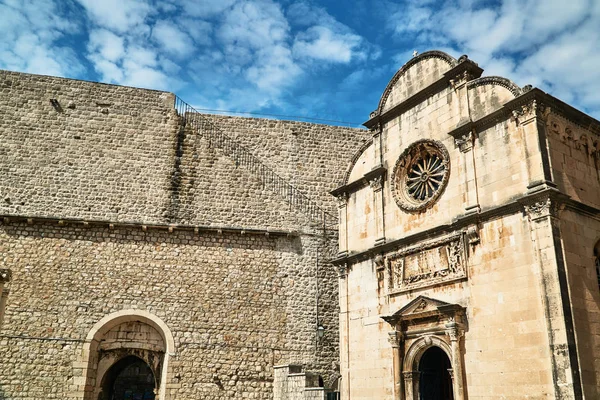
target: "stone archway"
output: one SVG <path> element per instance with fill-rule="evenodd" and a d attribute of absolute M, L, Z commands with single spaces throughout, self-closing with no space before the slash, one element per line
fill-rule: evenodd
<path fill-rule="evenodd" d="M 383 317 L 394 329 L 388 336 L 393 352 L 394 400 L 464 400 L 464 366 L 461 341 L 466 325 L 466 311 L 461 305 L 447 303 L 420 295 L 391 316 Z M 432 381 L 421 383 L 421 378 L 427 378 L 424 369 L 432 368 L 437 371 L 431 379 L 438 380 L 439 391 L 423 393 L 424 385 L 432 384 Z"/>
<path fill-rule="evenodd" d="M 107 316 L 97 323 L 88 335 L 83 354 L 84 358 L 82 364 L 86 365 L 81 374 L 85 377 L 84 400 L 116 400 L 121 398 L 114 396 L 114 384 L 119 375 L 124 372 L 131 375 L 134 371 L 126 370 L 130 367 L 146 371 L 146 378 L 150 372 L 154 380 L 153 387 L 154 397 L 145 396 L 152 400 L 166 400 L 166 383 L 169 376 L 169 358 L 174 355 L 174 342 L 171 332 L 164 322 L 157 317 L 147 312 L 138 310 L 124 310 Z"/>

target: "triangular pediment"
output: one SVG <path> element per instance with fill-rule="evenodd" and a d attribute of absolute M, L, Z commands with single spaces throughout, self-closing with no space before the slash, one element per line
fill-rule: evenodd
<path fill-rule="evenodd" d="M 449 305 L 451 304 L 438 300 L 423 296 L 419 296 L 411 301 L 397 312 L 393 315 L 401 316 L 405 316 L 410 314 L 421 313 L 431 311 L 437 311 L 439 306 Z"/>
<path fill-rule="evenodd" d="M 404 319 L 413 319 L 411 318 L 426 316 L 434 314 L 442 314 L 448 311 L 462 309 L 462 307 L 458 305 L 445 302 L 440 300 L 434 299 L 424 296 L 418 296 L 392 315 L 384 317 L 382 318 L 390 323 Z"/>

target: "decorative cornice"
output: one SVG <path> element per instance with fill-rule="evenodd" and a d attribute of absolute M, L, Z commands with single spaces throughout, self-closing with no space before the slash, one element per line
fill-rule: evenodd
<path fill-rule="evenodd" d="M 467 85 L 469 89 L 485 85 L 494 85 L 501 86 L 507 89 L 516 97 L 522 95 L 523 91 L 520 87 L 510 80 L 506 78 L 497 76 L 488 76 L 484 77 L 481 77 L 468 82 Z"/>
<path fill-rule="evenodd" d="M 84 227 L 96 226 L 111 229 L 121 228 L 132 229 L 141 229 L 142 231 L 153 230 L 167 231 L 171 233 L 175 231 L 192 231 L 195 233 L 205 232 L 220 233 L 230 233 L 247 234 L 271 236 L 301 236 L 301 232 L 289 230 L 247 228 L 242 227 L 220 226 L 187 225 L 177 224 L 150 224 L 139 222 L 120 222 L 104 220 L 85 220 L 65 218 L 45 217 L 37 217 L 10 215 L 0 215 L 1 224 L 7 225 L 13 223 L 42 224 L 55 224 L 59 226 L 64 226 L 68 225 Z"/>
<path fill-rule="evenodd" d="M 330 190 L 330 194 L 337 197 L 343 194 L 347 194 L 352 193 L 364 187 L 377 179 L 384 178 L 387 171 L 388 170 L 384 167 L 380 165 L 374 168 L 363 175 L 363 177 L 352 182 L 341 186 L 331 191 Z"/>
<path fill-rule="evenodd" d="M 4 284 L 10 282 L 12 278 L 12 271 L 9 269 L 0 269 L 0 284 Z"/>
<path fill-rule="evenodd" d="M 380 106 L 376 111 L 371 113 L 370 118 L 363 125 L 370 129 L 383 124 L 422 102 L 429 97 L 447 88 L 453 80 L 467 72 L 470 77 L 480 77 L 483 71 L 477 64 L 467 59 L 461 57 L 462 61 L 453 65 L 453 68 L 444 73 L 442 77 L 428 86 L 386 111 L 382 113 L 382 106 L 385 102 L 380 101 Z M 391 89 L 396 82 L 393 78 L 388 87 L 382 97 L 382 101 L 384 100 L 384 96 L 389 96 Z M 401 68 L 397 75 L 403 70 Z M 428 54 L 424 53 L 421 56 Z"/>
<path fill-rule="evenodd" d="M 526 194 L 511 201 L 503 205 L 483 210 L 479 213 L 468 214 L 457 217 L 452 223 L 440 225 L 433 228 L 382 244 L 357 253 L 348 253 L 331 261 L 332 263 L 338 265 L 343 262 L 349 266 L 358 262 L 364 261 L 381 254 L 385 254 L 406 246 L 429 239 L 450 234 L 462 229 L 468 231 L 469 226 L 478 224 L 482 221 L 486 221 L 508 215 L 519 213 L 524 213 L 524 205 L 534 203 L 551 195 L 557 200 L 574 202 L 553 188 L 549 187 L 532 194 Z"/>
<path fill-rule="evenodd" d="M 444 52 L 438 51 L 428 51 L 414 57 L 406 63 L 397 71 L 389 82 L 381 97 L 380 101 L 377 108 L 377 114 L 380 114 L 393 88 L 400 78 L 414 65 L 421 61 L 431 58 L 437 58 L 446 62 L 450 67 L 454 67 L 458 64 L 455 58 Z"/>

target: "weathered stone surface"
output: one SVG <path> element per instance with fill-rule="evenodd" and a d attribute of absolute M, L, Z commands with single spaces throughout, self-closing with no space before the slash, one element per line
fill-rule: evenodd
<path fill-rule="evenodd" d="M 73 398 L 86 399 L 98 390 L 104 369 L 128 353 L 149 362 L 157 376 L 159 395 L 171 399 L 272 398 L 273 365 L 297 362 L 329 383 L 338 375 L 337 273 L 327 262 L 336 243 L 335 231 L 324 234 L 321 218 L 311 218 L 264 185 L 257 173 L 237 164 L 205 133 L 182 128 L 171 93 L 0 71 L 0 213 L 5 219 L 0 228 L 0 267 L 13 270 L 0 339 L 0 398 L 21 399 Z M 371 133 L 362 130 L 294 122 L 214 116 L 204 116 L 254 154 L 263 163 L 328 212 L 335 211 L 335 203 L 326 192 L 340 181 L 350 156 Z M 100 323 L 113 314 L 125 320 L 105 333 Z M 325 337 L 316 343 L 317 323 L 326 327 Z M 114 333 L 130 323 L 129 333 Z M 166 347 L 152 343 L 160 335 Z M 142 321 L 133 310 L 149 316 Z M 168 335 L 174 337 L 171 350 Z"/>
<path fill-rule="evenodd" d="M 452 372 L 444 376 L 456 399 L 593 399 L 599 397 L 600 369 L 597 360 L 600 355 L 600 292 L 595 257 L 600 257 L 599 123 L 538 90 L 522 90 L 507 79 L 495 77 L 475 78 L 459 71 L 463 62 L 432 52 L 414 58 L 393 77 L 368 125 L 375 130 L 373 142 L 353 158 L 354 164 L 342 185 L 334 191 L 340 201 L 340 243 L 337 263 L 340 270 L 340 308 L 342 397 L 354 399 L 418 399 L 429 383 L 418 383 L 429 375 L 419 364 L 428 350 L 437 347 L 448 359 Z M 449 153 L 445 174 L 437 173 L 436 162 L 425 149 L 410 152 L 423 142 L 437 143 Z M 382 185 L 371 185 L 374 174 L 387 176 Z M 415 193 L 417 187 L 429 189 Z"/>

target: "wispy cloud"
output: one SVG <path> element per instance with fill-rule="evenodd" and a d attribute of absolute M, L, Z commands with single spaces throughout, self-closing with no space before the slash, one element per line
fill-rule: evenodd
<path fill-rule="evenodd" d="M 417 46 L 423 49 L 442 47 L 452 49 L 455 55 L 466 53 L 485 68 L 487 74 L 502 75 L 513 79 L 519 84 L 534 84 L 569 102 L 573 102 L 590 112 L 600 110 L 600 70 L 596 67 L 600 61 L 600 3 L 593 0 L 504 0 L 493 6 L 483 1 L 455 1 L 421 3 L 407 2 L 398 5 L 388 20 L 388 25 L 397 36 L 413 35 Z"/>
<path fill-rule="evenodd" d="M 43 0 L 35 1 L 31 0 L 19 1 L 15 0 L 0 3 L 0 34 L 3 38 L 0 42 L 0 67 L 34 73 L 63 76 L 76 75 L 82 71 L 83 67 L 72 49 L 66 46 L 57 44 L 60 40 L 78 30 L 79 25 L 66 15 L 64 8 L 50 0 Z"/>

